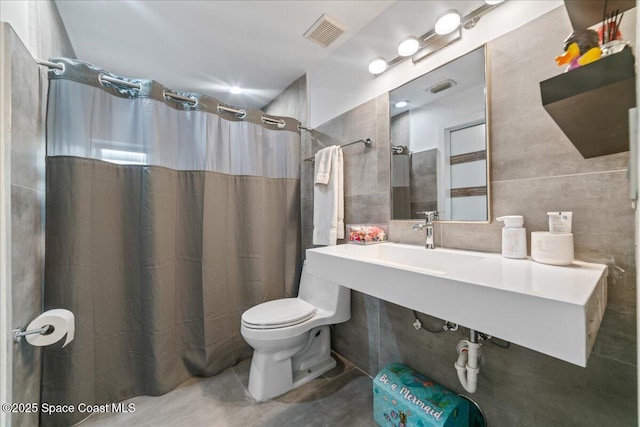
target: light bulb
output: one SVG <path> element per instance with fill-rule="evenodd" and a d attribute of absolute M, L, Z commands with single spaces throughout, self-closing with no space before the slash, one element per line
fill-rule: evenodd
<path fill-rule="evenodd" d="M 368 69 L 370 73 L 375 75 L 379 74 L 383 72 L 387 69 L 387 63 L 385 59 L 381 57 L 378 57 L 371 61 L 368 67 Z"/>
<path fill-rule="evenodd" d="M 397 50 L 399 55 L 405 57 L 410 56 L 417 52 L 419 48 L 420 44 L 416 37 L 411 36 L 401 42 L 398 46 Z"/>
<path fill-rule="evenodd" d="M 241 94 L 243 91 L 243 89 L 238 86 L 233 86 L 228 90 L 233 94 Z"/>
<path fill-rule="evenodd" d="M 408 105 L 408 101 L 406 101 L 402 100 L 404 101 L 399 101 L 394 104 L 395 107 L 398 108 L 403 108 L 407 106 Z"/>
<path fill-rule="evenodd" d="M 461 17 L 458 11 L 451 9 L 439 15 L 435 24 L 435 28 L 434 29 L 437 34 L 444 35 L 451 33 L 459 27 L 461 21 Z"/>

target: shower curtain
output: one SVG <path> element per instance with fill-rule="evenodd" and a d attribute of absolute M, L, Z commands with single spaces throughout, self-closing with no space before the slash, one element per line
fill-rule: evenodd
<path fill-rule="evenodd" d="M 109 404 L 140 394 L 155 395 L 165 393 L 193 375 L 212 376 L 252 354 L 240 335 L 241 312 L 260 302 L 296 294 L 300 267 L 300 135 L 296 119 L 264 116 L 259 110 L 247 109 L 244 115 L 218 108 L 219 102 L 209 97 L 180 92 L 177 100 L 155 81 L 117 77 L 83 61 L 55 58 L 66 66 L 63 73 L 51 76 L 48 101 L 45 308 L 66 308 L 76 315 L 75 341 L 63 348 L 59 345 L 44 348 L 42 401 L 54 405 Z M 40 416 L 42 425 L 71 425 L 89 414 L 77 413 Z M 106 81 L 103 76 L 121 79 L 140 86 L 133 88 Z"/>

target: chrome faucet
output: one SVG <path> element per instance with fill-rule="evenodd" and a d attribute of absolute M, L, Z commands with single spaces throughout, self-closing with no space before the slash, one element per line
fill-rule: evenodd
<path fill-rule="evenodd" d="M 435 249 L 434 236 L 433 224 L 438 218 L 438 211 L 428 211 L 424 212 L 417 212 L 417 214 L 425 214 L 425 224 L 418 223 L 413 225 L 412 230 L 415 231 L 421 231 L 426 228 L 426 234 L 425 249 Z"/>

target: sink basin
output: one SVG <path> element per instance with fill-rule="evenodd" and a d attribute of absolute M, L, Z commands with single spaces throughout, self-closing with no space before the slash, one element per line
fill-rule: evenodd
<path fill-rule="evenodd" d="M 554 266 L 535 263 L 531 259 L 517 260 L 503 258 L 500 254 L 444 249 L 429 249 L 419 246 L 390 243 L 363 246 L 350 244 L 310 249 L 306 251 L 308 272 L 366 294 L 486 333 L 581 366 L 585 366 L 598 331 L 607 302 L 607 266 L 576 261 L 570 266 Z"/>
<path fill-rule="evenodd" d="M 419 247 L 388 244 L 382 244 L 370 246 L 366 249 L 374 251 L 373 258 L 379 261 L 394 264 L 400 264 L 407 268 L 424 269 L 429 270 L 436 274 L 446 274 L 447 271 L 463 268 L 470 263 L 476 262 L 484 259 L 484 256 L 456 253 L 450 251 L 430 250 L 423 250 Z"/>

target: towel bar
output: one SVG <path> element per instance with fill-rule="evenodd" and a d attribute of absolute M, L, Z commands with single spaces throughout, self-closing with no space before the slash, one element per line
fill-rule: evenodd
<path fill-rule="evenodd" d="M 373 145 L 373 141 L 369 138 L 365 138 L 367 139 L 360 139 L 347 144 L 341 145 L 340 146 L 341 148 L 349 146 L 355 144 L 360 143 L 364 143 L 364 144 L 367 148 L 371 148 Z M 313 162 L 315 161 L 315 156 L 304 159 L 304 161 L 308 161 Z"/>

